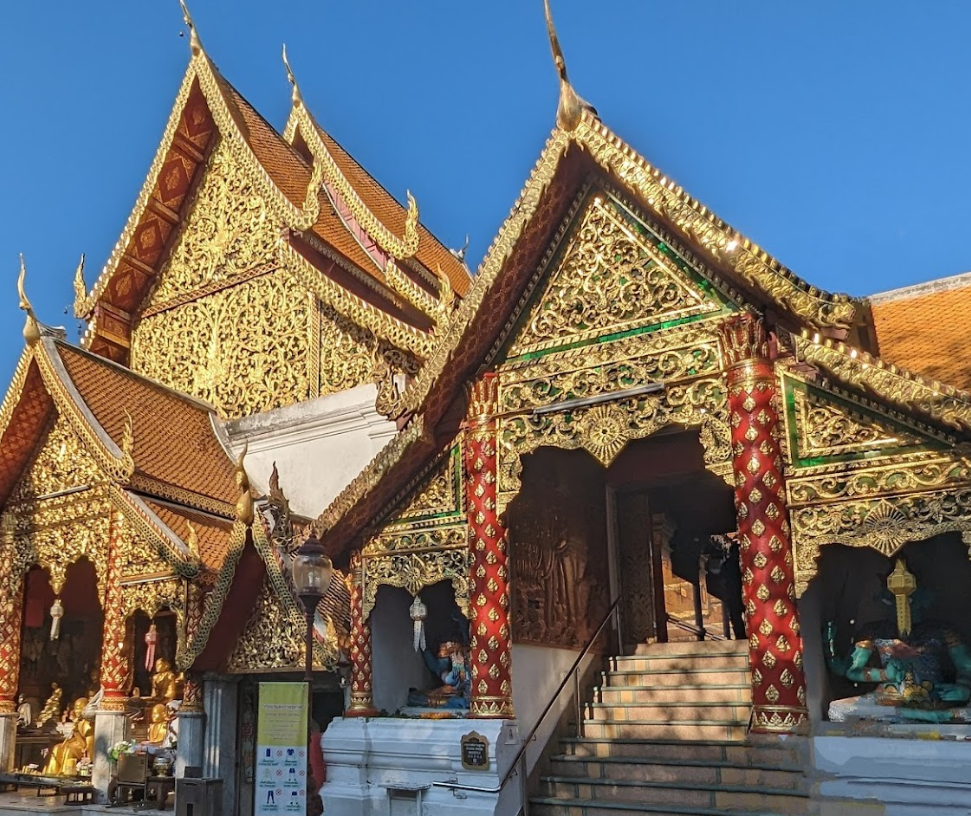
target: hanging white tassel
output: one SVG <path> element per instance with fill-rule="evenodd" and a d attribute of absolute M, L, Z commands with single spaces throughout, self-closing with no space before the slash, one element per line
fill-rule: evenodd
<path fill-rule="evenodd" d="M 424 627 L 424 622 L 427 617 L 427 606 L 421 602 L 420 597 L 416 595 L 410 609 L 410 616 L 413 621 L 414 631 L 414 648 L 416 652 L 426 648 L 426 643 Z"/>
<path fill-rule="evenodd" d="M 55 597 L 55 599 L 50 610 L 50 614 L 52 619 L 50 635 L 50 641 L 59 640 L 61 621 L 64 614 L 64 609 L 59 597 Z"/>

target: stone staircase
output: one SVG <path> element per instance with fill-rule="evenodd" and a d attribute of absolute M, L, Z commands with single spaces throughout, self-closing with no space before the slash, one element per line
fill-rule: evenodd
<path fill-rule="evenodd" d="M 795 815 L 809 813 L 809 784 L 803 772 L 806 747 L 802 740 L 749 737 L 750 694 L 747 641 L 683 642 L 652 645 L 633 656 L 612 658 L 586 708 L 582 736 L 560 740 L 559 751 L 549 757 L 549 774 L 541 777 L 541 794 L 530 799 L 530 813 L 539 816 L 622 816 L 626 813 L 650 813 L 665 816 L 706 816 L 730 812 L 742 816 Z"/>

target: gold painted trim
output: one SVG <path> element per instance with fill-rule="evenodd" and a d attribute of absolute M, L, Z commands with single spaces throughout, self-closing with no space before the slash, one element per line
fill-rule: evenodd
<path fill-rule="evenodd" d="M 132 526 L 134 530 L 153 544 L 158 555 L 171 566 L 179 576 L 190 579 L 199 575 L 202 566 L 182 539 L 171 530 L 141 499 L 116 485 L 109 485 L 108 489 L 109 497 L 113 505 Z"/>
<path fill-rule="evenodd" d="M 963 432 L 971 432 L 971 394 L 940 382 L 926 379 L 917 374 L 888 363 L 867 353 L 828 339 L 819 343 L 805 331 L 796 341 L 796 356 L 802 361 L 826 371 L 847 385 L 874 394 L 901 409 L 919 413 L 934 421 Z"/>
<path fill-rule="evenodd" d="M 34 359 L 35 353 L 32 347 L 25 347 L 19 359 L 12 378 L 0 407 L 0 439 L 1 441 L 8 428 L 14 412 L 21 399 L 31 363 Z"/>

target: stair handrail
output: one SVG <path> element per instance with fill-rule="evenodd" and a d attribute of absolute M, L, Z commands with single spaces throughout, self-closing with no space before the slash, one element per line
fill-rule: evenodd
<path fill-rule="evenodd" d="M 524 758 L 531 741 L 537 732 L 569 681 L 574 675 L 618 607 L 623 597 L 618 596 L 612 603 L 594 633 L 587 641 L 554 693 L 552 694 L 543 711 L 522 743 L 517 753 L 497 786 L 493 788 L 461 784 L 456 781 L 433 781 L 432 785 L 438 787 L 445 787 L 454 790 L 460 790 L 484 793 L 500 793 L 513 772 Z"/>

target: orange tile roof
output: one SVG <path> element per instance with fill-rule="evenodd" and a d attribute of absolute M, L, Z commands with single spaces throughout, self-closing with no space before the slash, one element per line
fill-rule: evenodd
<path fill-rule="evenodd" d="M 208 514 L 201 513 L 167 503 L 161 503 L 142 496 L 142 500 L 174 534 L 184 542 L 188 543 L 190 536 L 189 521 L 197 532 L 200 560 L 209 569 L 218 572 L 221 568 L 230 548 L 230 537 L 233 525 L 231 520 L 217 518 Z"/>
<path fill-rule="evenodd" d="M 971 273 L 872 296 L 870 300 L 881 358 L 926 377 L 966 390 L 971 390 L 971 333 L 967 327 L 971 315 Z"/>
<path fill-rule="evenodd" d="M 283 139 L 277 132 L 235 88 L 218 73 L 214 71 L 224 98 L 240 130 L 260 164 L 266 171 L 276 186 L 295 207 L 302 209 L 311 180 L 311 170 L 301 155 Z"/>
<path fill-rule="evenodd" d="M 212 425 L 213 411 L 201 403 L 93 354 L 63 342 L 56 342 L 56 348 L 68 375 L 97 421 L 116 444 L 120 445 L 127 422 L 126 410 L 131 416 L 134 438 L 133 457 L 137 471 L 150 478 L 233 505 L 238 497 L 235 481 L 235 466 L 220 444 Z"/>
<path fill-rule="evenodd" d="M 317 124 L 317 129 L 321 139 L 345 177 L 371 212 L 395 235 L 403 236 L 405 232 L 406 209 L 351 156 L 339 143 Z M 458 295 L 464 296 L 470 285 L 470 274 L 463 265 L 429 230 L 419 223 L 418 229 L 420 236 L 419 247 L 416 258 L 421 264 L 434 273 L 440 265 Z"/>

